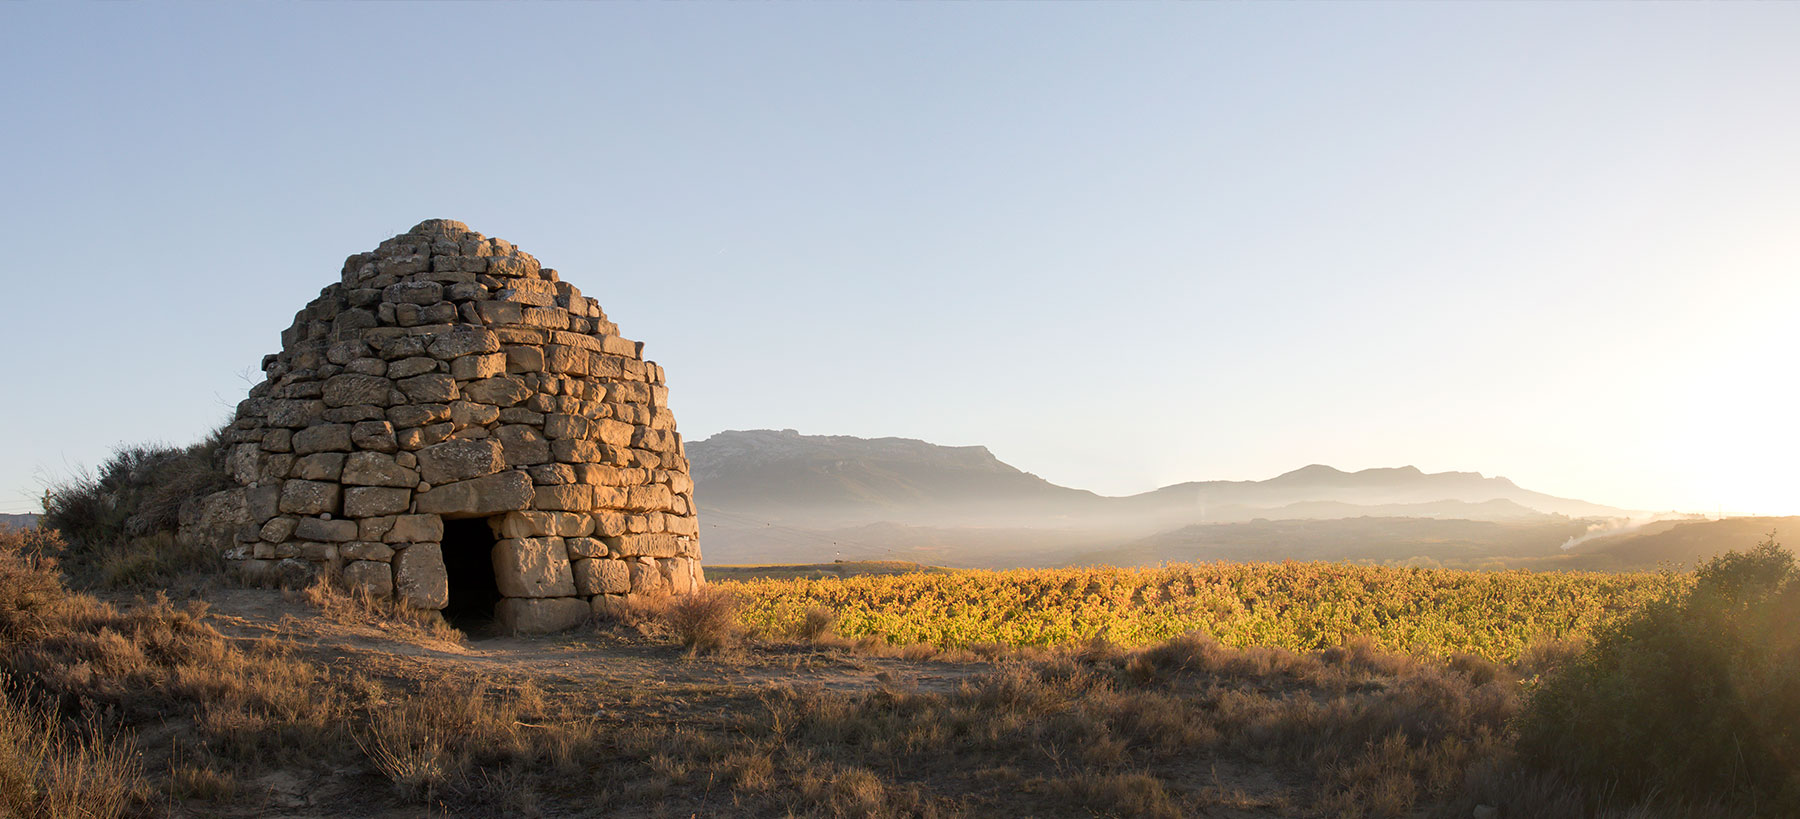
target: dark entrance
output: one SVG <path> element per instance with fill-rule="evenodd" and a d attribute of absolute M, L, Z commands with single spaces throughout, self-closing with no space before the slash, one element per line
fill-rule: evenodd
<path fill-rule="evenodd" d="M 495 605 L 501 598 L 496 583 L 491 554 L 496 541 L 485 518 L 444 520 L 444 532 L 441 549 L 448 582 L 448 603 L 441 613 L 451 624 L 466 632 L 480 631 L 493 623 Z"/>

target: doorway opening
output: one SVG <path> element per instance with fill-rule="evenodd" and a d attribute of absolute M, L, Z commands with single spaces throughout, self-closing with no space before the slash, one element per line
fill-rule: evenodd
<path fill-rule="evenodd" d="M 448 582 L 448 602 L 441 613 L 450 624 L 473 636 L 493 625 L 495 604 L 502 598 L 496 584 L 491 554 L 496 540 L 487 521 L 481 518 L 445 520 L 441 549 Z"/>

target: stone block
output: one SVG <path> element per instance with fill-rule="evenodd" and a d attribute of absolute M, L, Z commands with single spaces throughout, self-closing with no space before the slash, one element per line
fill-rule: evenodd
<path fill-rule="evenodd" d="M 493 522 L 492 527 L 497 538 L 518 538 L 552 536 L 563 537 L 581 537 L 591 532 L 592 522 L 587 516 L 563 512 L 537 511 L 518 511 L 509 513 Z"/>
<path fill-rule="evenodd" d="M 346 457 L 342 452 L 313 453 L 298 459 L 289 474 L 293 477 L 313 481 L 338 481 L 342 473 Z"/>
<path fill-rule="evenodd" d="M 414 428 L 447 421 L 450 416 L 448 404 L 407 404 L 390 408 L 387 414 L 388 419 L 396 429 Z"/>
<path fill-rule="evenodd" d="M 653 485 L 628 487 L 626 501 L 624 508 L 635 511 L 662 511 L 674 508 L 673 494 L 665 486 Z"/>
<path fill-rule="evenodd" d="M 298 519 L 293 537 L 300 540 L 327 543 L 349 542 L 357 539 L 358 527 L 356 521 L 343 519 L 327 520 L 311 517 Z"/>
<path fill-rule="evenodd" d="M 290 517 L 278 517 L 265 522 L 259 530 L 259 539 L 269 543 L 280 543 L 291 539 L 297 524 L 297 519 Z"/>
<path fill-rule="evenodd" d="M 623 448 L 629 446 L 636 428 L 631 424 L 612 419 L 600 419 L 594 423 L 594 430 L 593 437 L 609 446 Z"/>
<path fill-rule="evenodd" d="M 370 486 L 400 488 L 412 488 L 419 482 L 420 476 L 417 471 L 400 466 L 395 455 L 378 452 L 366 451 L 351 454 L 347 460 L 340 479 L 343 484 L 354 486 Z"/>
<path fill-rule="evenodd" d="M 673 557 L 680 555 L 681 549 L 680 539 L 676 535 L 664 534 L 630 534 L 615 536 L 608 536 L 601 538 L 607 545 L 611 553 L 616 556 Z"/>
<path fill-rule="evenodd" d="M 512 373 L 534 373 L 543 371 L 545 367 L 544 356 L 541 349 L 533 346 L 521 345 L 507 345 L 504 351 L 506 371 Z"/>
<path fill-rule="evenodd" d="M 455 425 L 449 422 L 403 430 L 397 433 L 396 438 L 398 444 L 403 451 L 414 451 L 443 442 L 456 433 Z"/>
<path fill-rule="evenodd" d="M 389 543 L 434 542 L 441 542 L 444 530 L 442 518 L 434 514 L 418 514 L 414 515 L 401 515 L 395 518 L 392 528 L 383 535 L 383 541 Z"/>
<path fill-rule="evenodd" d="M 440 283 L 429 281 L 409 281 L 391 285 L 383 289 L 381 300 L 386 303 L 397 304 L 430 305 L 443 300 L 443 288 Z"/>
<path fill-rule="evenodd" d="M 584 595 L 622 593 L 630 592 L 630 570 L 625 561 L 606 559 L 579 559 L 572 562 L 572 568 L 578 593 Z"/>
<path fill-rule="evenodd" d="M 324 382 L 323 401 L 327 407 L 343 407 L 359 405 L 389 406 L 389 395 L 394 385 L 385 377 L 346 373 L 331 377 Z"/>
<path fill-rule="evenodd" d="M 392 563 L 396 591 L 401 600 L 417 608 L 441 609 L 448 603 L 448 581 L 439 543 L 415 542 L 397 552 Z"/>
<path fill-rule="evenodd" d="M 284 514 L 302 515 L 336 514 L 341 496 L 341 488 L 338 484 L 303 480 L 289 480 L 283 483 L 279 500 L 279 511 Z"/>
<path fill-rule="evenodd" d="M 353 424 L 351 432 L 351 439 L 354 446 L 360 449 L 384 453 L 392 453 L 398 450 L 393 424 L 385 420 L 368 420 Z"/>
<path fill-rule="evenodd" d="M 529 599 L 509 598 L 500 600 L 495 607 L 495 617 L 502 627 L 516 634 L 546 634 L 564 630 L 580 625 L 592 616 L 591 605 L 583 599 L 572 597 Z"/>
<path fill-rule="evenodd" d="M 536 487 L 532 505 L 534 509 L 574 512 L 590 512 L 594 506 L 593 488 L 584 484 L 570 484 L 566 485 Z"/>
<path fill-rule="evenodd" d="M 461 357 L 453 360 L 451 366 L 451 374 L 458 381 L 481 379 L 502 375 L 506 372 L 506 356 L 500 353 L 491 354 L 475 354 Z"/>
<path fill-rule="evenodd" d="M 293 441 L 294 453 L 302 456 L 322 452 L 350 452 L 353 448 L 350 436 L 351 427 L 343 424 L 313 425 L 294 434 Z"/>
<path fill-rule="evenodd" d="M 665 593 L 666 589 L 663 577 L 655 561 L 634 560 L 627 563 L 630 577 L 630 588 L 632 594 L 651 596 Z"/>
<path fill-rule="evenodd" d="M 440 515 L 453 518 L 484 516 L 504 512 L 530 508 L 534 493 L 529 476 L 520 471 L 511 471 L 440 486 L 434 485 L 431 489 L 416 496 L 416 510 L 421 513 Z"/>
<path fill-rule="evenodd" d="M 406 512 L 411 503 L 412 489 L 363 486 L 347 488 L 344 492 L 343 504 L 344 516 L 352 518 L 378 517 Z"/>
<path fill-rule="evenodd" d="M 565 545 L 571 559 L 596 558 L 608 557 L 610 553 L 609 548 L 605 542 L 599 539 L 590 537 L 566 537 Z"/>
<path fill-rule="evenodd" d="M 630 595 L 624 594 L 605 594 L 593 597 L 590 601 L 590 606 L 593 616 L 600 620 L 607 621 L 621 618 L 628 612 L 634 602 Z"/>
<path fill-rule="evenodd" d="M 507 464 L 503 456 L 501 442 L 494 440 L 452 440 L 423 448 L 417 452 L 420 464 L 419 474 L 423 480 L 435 486 L 493 474 L 506 468 Z"/>
<path fill-rule="evenodd" d="M 486 354 L 500 352 L 500 342 L 492 331 L 482 328 L 467 326 L 457 326 L 446 332 L 433 335 L 427 343 L 427 349 L 431 356 L 443 360 L 449 360 L 472 354 Z"/>
<path fill-rule="evenodd" d="M 386 599 L 392 595 L 394 587 L 392 567 L 386 562 L 363 560 L 353 560 L 345 565 L 342 576 L 344 584 L 348 589 L 364 591 L 371 597 L 377 599 Z"/>
<path fill-rule="evenodd" d="M 499 407 L 511 407 L 525 400 L 534 393 L 517 376 L 498 376 L 467 383 L 462 389 L 462 394 L 470 400 Z"/>
<path fill-rule="evenodd" d="M 340 545 L 340 554 L 345 560 L 374 561 L 385 563 L 390 562 L 395 552 L 393 548 L 383 543 L 360 540 Z"/>
<path fill-rule="evenodd" d="M 459 429 L 472 426 L 480 426 L 484 427 L 491 424 L 499 418 L 500 412 L 499 408 L 488 405 L 475 403 L 470 401 L 460 400 L 450 404 L 450 419 Z"/>
<path fill-rule="evenodd" d="M 413 403 L 445 403 L 460 397 L 456 381 L 451 375 L 434 373 L 409 377 L 396 382 L 398 389 Z"/>
<path fill-rule="evenodd" d="M 501 426 L 494 431 L 494 436 L 502 443 L 504 460 L 507 466 L 515 468 L 543 464 L 552 461 L 550 444 L 536 427 L 518 424 Z"/>
<path fill-rule="evenodd" d="M 441 363 L 432 358 L 419 356 L 398 360 L 390 364 L 387 371 L 387 376 L 392 379 L 402 379 L 437 372 Z"/>
<path fill-rule="evenodd" d="M 496 583 L 501 594 L 508 597 L 530 597 L 535 598 L 572 596 L 576 593 L 570 564 L 562 537 L 504 539 L 497 541 L 491 552 Z"/>
<path fill-rule="evenodd" d="M 604 461 L 607 457 L 606 453 L 598 446 L 591 441 L 565 438 L 551 441 L 552 457 L 559 462 L 569 464 L 586 464 Z"/>
<path fill-rule="evenodd" d="M 578 482 L 573 467 L 566 464 L 549 463 L 530 466 L 525 469 L 536 485 L 560 485 Z"/>
<path fill-rule="evenodd" d="M 627 534 L 629 529 L 630 516 L 618 511 L 610 510 L 598 510 L 593 513 L 594 531 L 597 536 L 617 536 Z"/>
<path fill-rule="evenodd" d="M 267 422 L 271 427 L 294 428 L 302 428 L 312 425 L 320 419 L 325 408 L 325 403 L 321 400 L 284 399 L 271 401 Z"/>

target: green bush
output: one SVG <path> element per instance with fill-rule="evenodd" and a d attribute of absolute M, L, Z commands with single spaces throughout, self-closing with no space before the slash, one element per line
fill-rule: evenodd
<path fill-rule="evenodd" d="M 1792 556 L 1771 538 L 1753 549 L 1719 556 L 1698 568 L 1693 588 L 1660 601 L 1599 634 L 1589 649 L 1543 682 L 1518 722 L 1518 748 L 1525 763 L 1585 786 L 1589 792 L 1627 801 L 1649 798 L 1684 804 L 1726 803 L 1762 815 L 1800 815 L 1800 576 Z"/>
<path fill-rule="evenodd" d="M 225 465 L 221 428 L 200 442 L 189 446 L 145 445 L 119 448 L 96 472 L 84 472 L 46 491 L 41 526 L 59 530 L 67 543 L 64 559 L 65 568 L 80 577 L 97 578 L 114 586 L 114 578 L 143 576 L 145 567 L 162 567 L 188 561 L 174 538 L 183 504 L 233 486 Z"/>

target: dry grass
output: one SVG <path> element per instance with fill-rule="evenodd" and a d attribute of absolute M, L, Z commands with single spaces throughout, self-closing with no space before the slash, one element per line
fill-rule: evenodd
<path fill-rule="evenodd" d="M 64 722 L 51 704 L 17 693 L 12 681 L 0 675 L 0 815 L 34 819 L 60 819 L 67 818 L 99 819 L 121 816 L 143 799 L 147 788 L 142 775 L 140 762 L 130 737 L 102 730 L 97 718 L 72 727 Z"/>
<path fill-rule="evenodd" d="M 448 623 L 439 612 L 415 608 L 390 598 L 375 598 L 362 588 L 347 588 L 337 581 L 321 577 L 303 589 L 283 591 L 285 595 L 296 597 L 316 609 L 324 617 L 338 624 L 374 626 L 392 638 L 417 643 L 441 642 L 462 643 L 467 635 Z"/>

